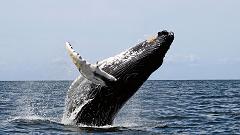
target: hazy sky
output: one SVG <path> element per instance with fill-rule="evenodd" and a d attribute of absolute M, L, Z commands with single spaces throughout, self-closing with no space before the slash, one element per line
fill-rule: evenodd
<path fill-rule="evenodd" d="M 27 0 L 9 0 L 0 2 L 0 80 L 73 80 L 79 73 L 68 57 L 64 45 L 65 41 L 70 41 L 76 50 L 86 59 L 92 63 L 119 53 L 164 29 L 175 32 L 175 39 L 166 57 L 162 67 L 158 71 L 154 72 L 150 79 L 240 79 L 240 4 L 240 0 L 133 0 L 80 0 L 76 1 L 56 0 L 43 0 L 39 1 Z"/>

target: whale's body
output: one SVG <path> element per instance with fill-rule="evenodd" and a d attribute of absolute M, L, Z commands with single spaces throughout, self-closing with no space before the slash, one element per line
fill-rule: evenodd
<path fill-rule="evenodd" d="M 81 124 L 95 126 L 111 125 L 116 115 L 129 98 L 136 92 L 139 88 L 148 78 L 152 73 L 162 65 L 163 59 L 171 44 L 174 38 L 174 36 L 172 32 L 163 31 L 158 33 L 157 37 L 140 43 L 126 51 L 118 55 L 109 58 L 99 62 L 95 65 L 98 67 L 104 72 L 116 78 L 116 80 L 112 81 L 103 76 L 96 76 L 103 80 L 105 85 L 95 83 L 86 77 L 84 74 L 79 76 L 72 84 L 69 89 L 66 99 L 66 104 L 65 111 L 63 119 L 65 121 L 70 121 L 76 124 Z"/>

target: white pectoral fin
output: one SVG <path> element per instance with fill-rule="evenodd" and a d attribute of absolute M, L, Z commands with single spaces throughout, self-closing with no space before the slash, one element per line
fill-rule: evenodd
<path fill-rule="evenodd" d="M 81 66 L 81 65 L 84 61 L 79 54 L 79 53 L 76 52 L 72 47 L 69 42 L 66 42 L 66 48 L 69 55 L 73 62 L 79 70 Z M 86 61 L 85 62 L 86 64 Z"/>
<path fill-rule="evenodd" d="M 105 85 L 105 83 L 102 78 L 104 78 L 104 80 L 114 81 L 118 80 L 116 78 L 102 70 L 97 66 L 95 65 L 93 65 L 87 62 L 83 59 L 82 58 L 72 47 L 69 42 L 66 42 L 66 48 L 69 55 L 73 62 L 76 66 L 81 74 L 87 79 L 91 81 L 96 84 Z"/>

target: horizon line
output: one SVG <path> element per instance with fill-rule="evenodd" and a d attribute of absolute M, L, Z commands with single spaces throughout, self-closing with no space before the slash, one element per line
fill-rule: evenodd
<path fill-rule="evenodd" d="M 236 80 L 240 80 L 240 79 L 149 79 L 145 81 L 219 81 L 217 80 L 221 81 Z M 0 80 L 0 82 L 25 82 L 29 81 L 30 83 L 30 81 L 35 82 L 52 81 L 75 81 L 73 80 L 69 80 L 65 79 L 67 80 Z"/>

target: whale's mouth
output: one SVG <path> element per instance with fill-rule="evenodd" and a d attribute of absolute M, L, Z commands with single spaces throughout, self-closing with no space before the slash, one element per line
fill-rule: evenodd
<path fill-rule="evenodd" d="M 160 32 L 158 32 L 158 36 L 166 35 L 165 36 L 167 35 L 172 36 L 170 35 L 174 36 L 174 33 L 173 32 L 169 32 L 165 30 L 164 30 Z"/>
<path fill-rule="evenodd" d="M 167 38 L 174 38 L 174 33 L 173 32 L 169 32 L 165 30 L 164 31 L 158 32 L 158 37 L 162 37 L 166 39 Z"/>

